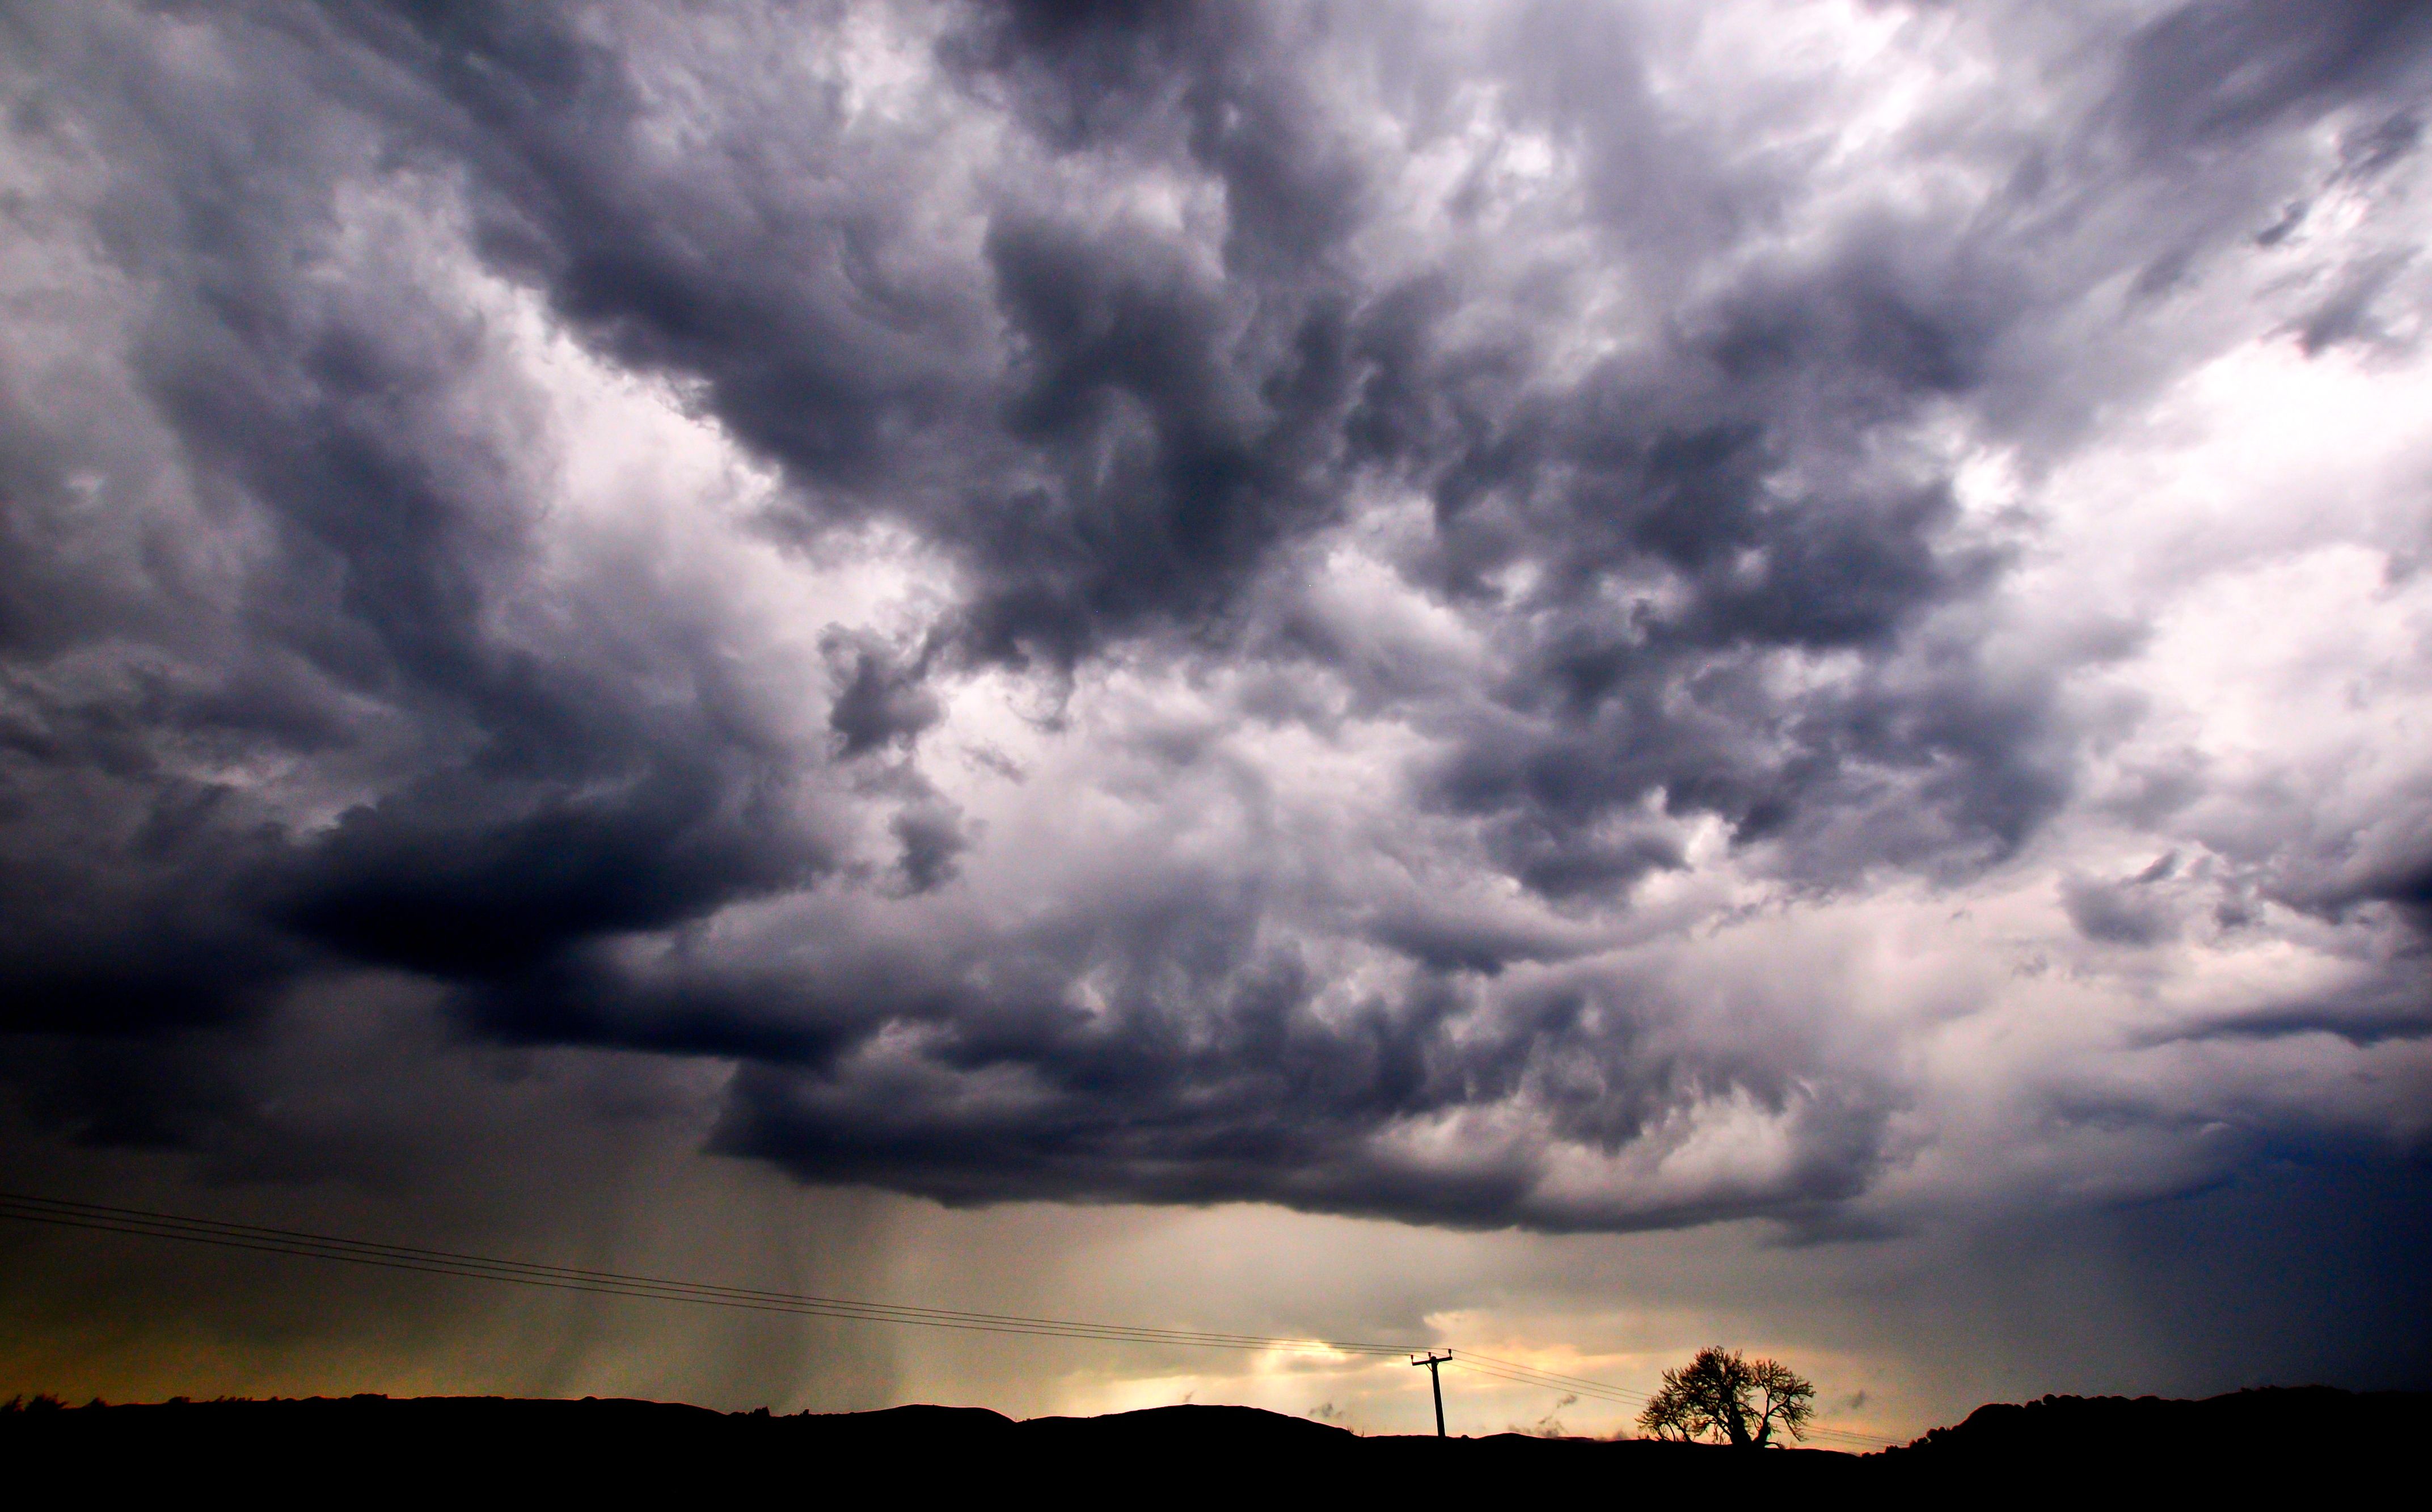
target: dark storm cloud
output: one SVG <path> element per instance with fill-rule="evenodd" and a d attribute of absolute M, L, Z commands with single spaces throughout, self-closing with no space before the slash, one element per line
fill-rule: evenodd
<path fill-rule="evenodd" d="M 135 92 L 86 101 L 116 171 L 110 218 L 118 262 L 160 287 L 135 332 L 127 376 L 194 480 L 200 509 L 260 522 L 259 552 L 231 585 L 180 582 L 197 542 L 163 538 L 123 566 L 138 583 L 93 582 L 100 604 L 127 609 L 72 639 L 33 627 L 16 641 L 13 756 L 25 794 L 8 857 L 19 1021 L 93 1027 L 217 1017 L 237 995 L 335 954 L 477 981 L 599 932 L 661 925 L 816 872 L 819 857 L 769 805 L 787 780 L 671 621 L 647 654 L 696 681 L 687 708 L 647 709 L 605 659 L 574 664 L 507 643 L 487 622 L 532 564 L 531 424 L 525 397 L 483 369 L 481 328 L 396 264 L 346 267 L 335 242 L 338 183 L 378 147 L 352 116 L 277 78 L 290 48 L 254 36 L 256 73 L 228 78 L 180 71 L 117 27 L 60 25 L 60 44 L 84 43 Z M 187 776 L 197 746 L 227 760 L 278 762 L 380 744 L 363 710 L 407 728 L 387 791 L 317 834 L 279 833 L 238 780 Z M 13 500 L 34 529 L 65 505 L 57 489 Z M 154 645 L 110 665 L 120 637 Z M 182 613 L 199 621 L 183 636 L 162 628 Z"/>
<path fill-rule="evenodd" d="M 763 1065 L 738 1078 L 718 1141 L 724 1151 L 765 1157 L 807 1177 L 866 1181 L 956 1202 L 1080 1196 L 1157 1201 L 1271 1201 L 1324 1210 L 1383 1214 L 1467 1226 L 1607 1227 L 1614 1217 L 1602 1203 L 1547 1199 L 1525 1141 L 1447 1170 L 1370 1143 L 1380 1118 L 1451 1119 L 1478 1105 L 1523 1096 L 1550 1110 L 1548 1137 L 1623 1141 L 1710 1079 L 1728 1080 L 1797 1125 L 1803 1155 L 1792 1168 L 1638 1215 L 1639 1221 L 1689 1222 L 1759 1204 L 1784 1211 L 1853 1194 L 1875 1157 L 1879 1107 L 1803 1102 L 1770 1053 L 1696 1056 L 1655 1046 L 1628 1001 L 1593 1001 L 1578 989 L 1529 989 L 1482 1021 L 1470 990 L 1440 983 L 1325 1023 L 1310 1012 L 1318 983 L 1290 955 L 1243 954 L 1238 918 L 1186 917 L 1177 899 L 1022 942 L 1040 999 L 933 1003 L 917 1058 L 872 1046 L 855 1062 L 817 1069 Z M 1072 967 L 1057 957 L 1087 948 L 1111 969 L 1107 1009 L 1092 1016 L 1047 1000 Z M 1214 1006 L 1183 1016 L 1169 1000 L 1183 991 Z M 1450 1031 L 1466 1018 L 1470 1034 L 1456 1048 Z"/>
<path fill-rule="evenodd" d="M 621 361 L 684 378 L 734 433 L 789 469 L 815 525 L 886 510 L 958 547 L 971 574 L 960 634 L 972 655 L 1068 664 L 1139 623 L 1209 618 L 1279 535 L 1327 506 L 1306 474 L 1342 380 L 1331 310 L 1307 283 L 1327 223 L 1346 215 L 1342 183 L 1307 180 L 1289 75 L 1241 54 L 1252 15 L 1156 27 L 1185 34 L 1164 45 L 1141 37 L 1129 15 L 976 17 L 943 47 L 985 81 L 1005 75 L 1025 110 L 1106 121 L 1076 134 L 1139 131 L 1146 157 L 1166 149 L 1227 186 L 1227 273 L 1257 262 L 1271 274 L 1247 292 L 1208 277 L 1155 228 L 1026 205 L 1020 184 L 993 185 L 981 267 L 947 261 L 885 179 L 939 168 L 912 143 L 868 143 L 849 128 L 834 92 L 773 79 L 734 103 L 702 151 L 667 162 L 631 64 L 556 13 L 446 10 L 346 14 L 358 31 L 430 92 L 379 102 L 436 148 L 461 150 L 477 181 L 481 244 L 494 265 L 544 290 L 556 311 Z M 995 321 L 1012 341 L 1010 370 L 974 360 L 995 345 Z M 1100 60 L 1066 75 L 1061 63 L 1075 49 Z M 1078 97 L 1140 90 L 1127 106 Z"/>
<path fill-rule="evenodd" d="M 2397 96 L 2402 102 L 2424 73 L 2423 45 L 2432 31 L 2432 13 L 2418 4 L 2355 0 L 2292 7 L 2267 0 L 2178 6 L 2140 29 L 2123 48 L 2120 82 L 2112 107 L 2129 139 L 2144 153 L 2170 159 L 2355 102 Z"/>
<path fill-rule="evenodd" d="M 463 157 L 476 185 L 477 237 L 493 263 L 545 287 L 556 311 L 622 361 L 681 372 L 703 384 L 726 423 L 819 484 L 849 488 L 904 454 L 926 452 L 963 397 L 956 352 L 975 335 L 974 310 L 959 289 L 931 287 L 926 255 L 885 195 L 826 180 L 820 158 L 838 146 L 838 103 L 831 90 L 735 99 L 730 132 L 680 162 L 644 142 L 646 103 L 629 62 L 557 8 L 341 7 L 334 24 L 399 72 L 398 87 L 365 102 L 393 113 L 411 144 Z"/>
<path fill-rule="evenodd" d="M 1795 1004 L 1610 960 L 1634 893 L 1723 863 L 1805 898 L 1862 897 L 1872 878 L 1953 884 L 2019 857 L 2073 798 L 2108 715 L 2070 703 L 2070 678 L 2124 651 L 2099 633 L 1996 657 L 1990 627 L 2032 531 L 1970 512 L 1940 427 L 2052 466 L 2086 430 L 2203 354 L 2130 328 L 2220 260 L 2302 244 L 2305 199 L 2400 171 L 2426 48 L 2412 7 L 2189 8 L 2063 67 L 2040 140 L 1968 124 L 1895 161 L 2002 186 L 1974 198 L 1823 193 L 1834 166 L 1797 92 L 1748 104 L 1753 148 L 1666 98 L 1654 23 L 1568 6 L 1495 15 L 1473 57 L 1399 36 L 1413 17 L 1299 8 L 1015 7 L 887 13 L 902 57 L 848 78 L 854 14 L 355 6 L 199 17 L 39 9 L 9 41 L 29 60 L 11 130 L 125 303 L 88 313 L 91 396 L 5 395 L 0 954 L 12 1029 L 122 1036 L 240 1018 L 312 975 L 371 968 L 427 979 L 479 1033 L 739 1058 L 719 1144 L 799 1172 L 945 1198 L 1254 1199 L 1475 1225 L 1613 1226 L 1818 1212 L 1864 1191 L 1893 1154 L 1899 1076 Z M 1213 722 L 1146 713 L 1087 753 L 1122 802 L 1163 815 L 1155 838 L 1102 859 L 1081 832 L 1031 841 L 1020 904 L 987 916 L 969 878 L 1001 835 L 940 785 L 957 691 L 1004 678 L 1071 702 L 1091 677 L 1207 684 L 1261 679 L 1277 732 L 1397 720 L 1420 748 L 1360 781 L 1410 833 L 1343 845 L 1293 832 Z M 515 296 L 603 368 L 650 386 L 775 479 L 745 525 L 696 512 L 682 533 L 775 542 L 806 575 L 847 542 L 894 542 L 924 598 L 884 628 L 820 602 L 763 635 L 739 595 L 581 534 L 556 481 L 598 438 L 559 432 L 547 386 L 514 351 Z M 1324 553 L 1349 538 L 1465 639 L 1461 655 L 1390 644 L 1381 613 L 1326 607 Z M 2305 354 L 2395 337 L 2405 257 L 2349 262 L 2296 327 Z M 1465 88 L 1575 176 L 1560 195 L 1514 188 L 1518 147 L 1471 153 L 1458 190 L 1413 210 L 1410 162 L 1458 148 Z M 2173 939 L 2182 904 L 2085 870 L 2059 896 L 2084 938 L 2140 949 Z M 2422 915 L 2422 870 L 2386 868 L 2247 877 L 2325 914 L 2371 899 Z M 1550 1190 L 1549 1149 L 1622 1173 Z M 2347 134 L 2334 164 L 2295 144 L 2334 116 Z M 1589 311 L 1613 306 L 1628 338 L 1580 344 Z M 1194 850 L 1183 832 L 1241 811 L 1241 833 Z M 2126 328 L 2059 353 L 2052 329 Z M 921 85 L 872 104 L 891 66 Z"/>
<path fill-rule="evenodd" d="M 924 684 L 923 670 L 917 658 L 905 656 L 875 638 L 835 633 L 823 645 L 839 682 L 828 717 L 844 757 L 856 757 L 899 742 L 909 744 L 940 717 L 941 709 L 936 695 Z"/>

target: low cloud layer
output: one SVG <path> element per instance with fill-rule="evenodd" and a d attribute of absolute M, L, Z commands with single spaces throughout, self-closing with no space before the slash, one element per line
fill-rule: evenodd
<path fill-rule="evenodd" d="M 1263 1202 L 1453 1226 L 1629 1230 L 1759 1216 L 1837 1235 L 1988 1205 L 2042 1208 L 2189 1191 L 2292 1156 L 2412 1168 L 2432 1133 L 2431 365 L 2423 351 L 2432 13 L 2418 6 L 1846 7 L 233 7 L 31 6 L 8 19 L 0 445 L 0 961 L 19 1098 L 76 1138 L 206 1150 L 259 1114 L 216 1093 L 251 1027 L 329 995 L 418 986 L 473 1040 L 631 1050 L 731 1067 L 708 1144 L 802 1177 L 945 1199 Z"/>

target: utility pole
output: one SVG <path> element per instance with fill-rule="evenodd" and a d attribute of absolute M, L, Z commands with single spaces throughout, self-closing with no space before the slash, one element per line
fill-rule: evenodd
<path fill-rule="evenodd" d="M 1423 1365 L 1429 1369 L 1435 1413 L 1437 1435 L 1440 1439 L 1446 1437 L 1439 1368 L 1441 1364 L 1449 1362 L 1453 1356 L 1449 1351 L 1439 1356 L 1430 1352 L 1422 1359 L 1413 1359 L 1409 1363 L 1414 1368 Z"/>

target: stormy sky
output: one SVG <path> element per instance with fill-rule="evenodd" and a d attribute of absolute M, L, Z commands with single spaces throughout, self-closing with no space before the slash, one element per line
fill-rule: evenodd
<path fill-rule="evenodd" d="M 0 1172 L 9 1188 L 953 1303 L 971 1298 L 1126 1321 L 1473 1344 L 1630 1384 L 1718 1337 L 1813 1364 L 1839 1424 L 1910 1432 L 2000 1393 L 2432 1382 L 2432 466 L 2431 7 L 2390 0 L 1931 4 L 146 5 L 35 0 L 0 22 Z M 963 1400 L 1026 1411 L 1230 1399 L 1415 1428 L 1423 1384 L 1368 1372 L 672 1318 L 13 1230 L 0 1234 L 1 1389 L 627 1389 L 749 1406 Z M 1560 1410 L 1519 1392 L 1469 1398 L 1479 1428 Z"/>

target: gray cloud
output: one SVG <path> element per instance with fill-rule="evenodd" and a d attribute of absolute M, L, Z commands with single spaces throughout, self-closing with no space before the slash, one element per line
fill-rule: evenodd
<path fill-rule="evenodd" d="M 2162 740 L 2172 606 L 2229 556 L 2082 591 L 2115 560 L 2080 498 L 2207 365 L 2281 340 L 2304 361 L 2412 361 L 2423 276 L 2407 252 L 2426 39 L 2412 7 L 2188 7 L 2124 31 L 2035 11 L 1875 16 L 1917 94 L 1905 118 L 1868 125 L 1872 77 L 1699 50 L 1682 14 L 1540 7 L 1459 18 L 1303 7 L 743 9 L 725 19 L 362 5 L 192 16 L 37 7 L 9 32 L 15 288 L 78 294 L 14 332 L 0 434 L 10 551 L 0 572 L 0 950 L 10 1030 L 115 1044 L 119 1072 L 31 1072 L 59 1125 L 176 1140 L 177 1035 L 252 1020 L 312 983 L 372 973 L 420 979 L 475 1036 L 735 1060 L 714 1143 L 816 1182 L 869 1183 L 942 1199 L 1245 1200 L 1459 1225 L 1627 1229 L 1763 1214 L 1825 1231 L 1989 1196 L 1963 1174 L 1978 1117 L 2102 1125 L 2143 1032 L 2112 999 L 2053 1000 L 2083 1033 L 1984 1100 L 1920 1068 L 1950 1019 L 2043 1011 L 2001 996 L 2093 946 L 2154 970 L 2265 930 L 2384 1007 L 2357 1053 L 2418 1050 L 2427 846 L 2420 766 L 2333 794 L 2337 750 L 2232 774 Z M 2137 1104 L 2156 1128 L 2238 1107 L 2259 1150 L 2300 1100 L 2270 1067 L 2230 1067 Z M 2406 506 L 2239 560 L 2393 549 Z M 2420 1149 L 2404 1098 L 2358 1095 L 2345 1137 Z M 1919 917 L 1982 910 L 1986 933 L 1927 945 Z M 2181 1151 L 2142 1169 L 2154 1190 L 2220 1173 Z M 2175 847 L 2203 862 L 2137 876 L 2114 852 Z M 2388 698 L 2424 688 L 2420 651 L 2388 658 Z"/>
<path fill-rule="evenodd" d="M 2175 871 L 2178 858 L 2172 851 L 2131 878 L 2108 882 L 2082 877 L 2066 878 L 2061 884 L 2062 904 L 2076 930 L 2090 939 L 2147 947 L 2174 934 L 2178 924 L 2169 899 L 2155 892 L 2156 884 L 2168 882 Z"/>

